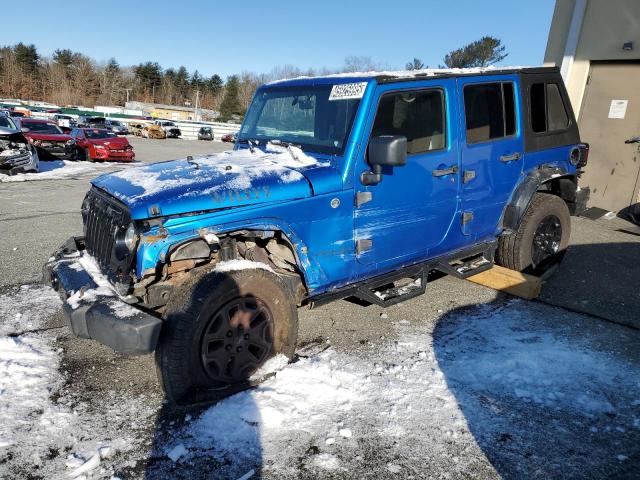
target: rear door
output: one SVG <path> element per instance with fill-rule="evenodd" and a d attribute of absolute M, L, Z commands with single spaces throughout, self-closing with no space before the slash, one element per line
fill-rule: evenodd
<path fill-rule="evenodd" d="M 455 141 L 457 137 L 457 104 L 455 82 L 452 78 L 428 81 L 378 85 L 368 117 L 367 131 L 371 133 L 365 140 L 381 135 L 401 135 L 407 137 L 408 142 L 406 166 L 384 169 L 381 183 L 364 187 L 360 182 L 360 173 L 370 168 L 366 162 L 366 148 L 357 163 L 356 176 L 358 194 L 354 216 L 356 243 L 358 247 L 358 260 L 361 264 L 374 265 L 378 268 L 394 265 L 401 261 L 424 257 L 442 243 L 450 228 L 457 211 L 457 198 L 459 182 L 458 150 Z"/>
<path fill-rule="evenodd" d="M 521 175 L 523 167 L 523 144 L 522 127 L 519 121 L 519 79 L 515 74 L 510 76 L 463 78 L 458 78 L 458 91 L 461 102 L 461 113 L 462 133 L 461 137 L 462 171 L 461 202 L 462 213 L 461 224 L 462 233 L 469 243 L 495 235 L 497 231 L 501 215 Z"/>

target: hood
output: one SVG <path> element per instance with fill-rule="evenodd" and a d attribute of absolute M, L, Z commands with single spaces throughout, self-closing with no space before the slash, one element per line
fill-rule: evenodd
<path fill-rule="evenodd" d="M 111 149 L 121 149 L 129 145 L 129 141 L 125 138 L 117 137 L 109 137 L 111 138 L 97 139 L 89 139 L 90 143 L 97 145 L 103 145 Z"/>
<path fill-rule="evenodd" d="M 52 141 L 61 142 L 65 142 L 71 139 L 71 136 L 67 134 L 50 134 L 31 132 L 25 132 L 25 136 L 33 140 Z"/>
<path fill-rule="evenodd" d="M 311 185 L 304 173 L 313 170 L 332 170 L 338 176 L 328 162 L 320 162 L 292 146 L 296 159 L 283 147 L 269 146 L 265 152 L 255 148 L 253 154 L 249 149 L 224 152 L 219 154 L 158 163 L 140 167 L 134 167 L 112 174 L 101 176 L 93 180 L 92 184 L 119 199 L 129 207 L 133 219 L 139 219 L 217 209 L 237 207 L 304 198 L 312 195 Z"/>

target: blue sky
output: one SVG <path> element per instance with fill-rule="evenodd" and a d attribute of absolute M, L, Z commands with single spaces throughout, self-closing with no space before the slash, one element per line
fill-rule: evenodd
<path fill-rule="evenodd" d="M 5 21 L 0 32 L 0 46 L 20 42 L 34 43 L 42 54 L 49 55 L 57 48 L 69 48 L 101 61 L 114 57 L 124 66 L 149 60 L 158 62 L 164 67 L 185 65 L 191 73 L 195 68 L 205 75 L 217 73 L 223 77 L 243 71 L 267 72 L 277 65 L 291 64 L 301 68 L 339 68 L 348 55 L 368 56 L 390 68 L 401 68 L 415 56 L 436 68 L 446 53 L 487 34 L 500 38 L 507 47 L 509 54 L 503 65 L 537 65 L 542 63 L 555 0 L 518 1 L 512 0 L 414 0 L 376 1 L 321 0 L 314 2 L 287 0 L 272 2 L 251 0 L 218 2 L 211 1 L 117 0 L 94 2 L 69 0 L 59 1 L 21 0 L 3 3 L 3 19 L 18 18 L 16 22 Z"/>

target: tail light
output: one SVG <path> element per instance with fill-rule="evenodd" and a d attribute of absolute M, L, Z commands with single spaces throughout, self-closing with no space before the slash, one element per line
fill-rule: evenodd
<path fill-rule="evenodd" d="M 587 165 L 589 153 L 589 144 L 585 143 L 580 144 L 572 149 L 570 155 L 570 163 L 578 168 L 582 168 Z"/>

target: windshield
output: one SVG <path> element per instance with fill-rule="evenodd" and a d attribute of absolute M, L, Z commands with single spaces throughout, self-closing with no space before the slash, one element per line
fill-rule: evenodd
<path fill-rule="evenodd" d="M 113 133 L 105 130 L 92 129 L 94 130 L 85 130 L 85 133 L 88 139 L 98 139 L 113 138 L 118 136 Z"/>
<path fill-rule="evenodd" d="M 4 115 L 0 115 L 0 127 L 3 127 L 15 129 L 16 127 L 12 120 L 8 117 Z"/>
<path fill-rule="evenodd" d="M 360 102 L 360 98 L 340 99 L 329 99 L 333 84 L 297 87 L 270 87 L 258 91 L 251 105 L 239 134 L 238 141 L 254 140 L 261 141 L 277 140 L 297 145 L 303 149 L 330 154 L 341 154 L 351 129 L 352 122 Z"/>
<path fill-rule="evenodd" d="M 53 124 L 45 123 L 27 122 L 23 122 L 22 126 L 29 129 L 30 132 L 42 133 L 55 134 L 60 134 L 64 133 L 59 129 L 59 127 Z"/>

